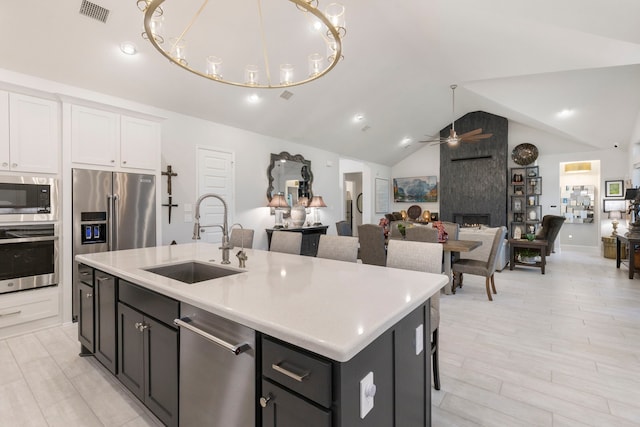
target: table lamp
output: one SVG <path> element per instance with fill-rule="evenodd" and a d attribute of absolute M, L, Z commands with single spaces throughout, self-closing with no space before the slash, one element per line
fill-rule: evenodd
<path fill-rule="evenodd" d="M 612 224 L 613 230 L 611 236 L 616 236 L 617 234 L 617 228 L 619 224 L 619 219 L 621 219 L 621 212 L 619 211 L 610 211 L 609 214 L 609 219 L 612 219 Z"/>
<path fill-rule="evenodd" d="M 289 207 L 283 194 L 279 193 L 274 195 L 273 195 L 268 205 L 268 207 L 274 208 L 275 220 L 274 229 L 279 229 L 284 227 L 283 222 L 283 212 L 282 208 L 286 208 Z"/>
<path fill-rule="evenodd" d="M 320 221 L 319 222 L 318 212 L 318 208 L 327 207 L 327 206 L 324 202 L 322 196 L 313 196 L 309 204 L 310 209 L 311 208 L 315 208 L 314 211 L 314 221 L 313 225 L 316 226 L 322 225 Z"/>

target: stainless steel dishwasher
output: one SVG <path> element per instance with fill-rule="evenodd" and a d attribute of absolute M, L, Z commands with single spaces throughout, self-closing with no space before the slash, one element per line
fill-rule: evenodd
<path fill-rule="evenodd" d="M 180 329 L 180 414 L 179 418 L 181 427 L 200 427 L 204 426 L 219 427 L 255 427 L 255 331 L 251 329 L 185 303 L 181 303 L 181 318 L 173 321 Z"/>

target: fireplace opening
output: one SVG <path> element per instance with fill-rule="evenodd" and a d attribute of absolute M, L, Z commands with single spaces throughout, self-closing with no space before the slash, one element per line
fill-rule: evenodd
<path fill-rule="evenodd" d="M 481 225 L 488 226 L 490 225 L 490 214 L 480 214 L 458 213 L 453 213 L 454 223 L 458 223 L 461 228 L 477 228 L 481 226 Z"/>

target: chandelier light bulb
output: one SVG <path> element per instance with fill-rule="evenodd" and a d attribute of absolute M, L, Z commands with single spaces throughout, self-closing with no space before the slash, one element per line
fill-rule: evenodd
<path fill-rule="evenodd" d="M 164 17 L 160 15 L 154 15 L 150 21 L 151 36 L 160 44 L 164 43 L 164 36 L 163 31 L 164 21 Z M 142 33 L 144 38 L 148 38 L 148 35 L 146 33 Z"/>
<path fill-rule="evenodd" d="M 280 84 L 285 85 L 289 85 L 294 82 L 293 81 L 293 69 L 294 69 L 293 65 L 289 64 L 281 64 L 280 67 Z"/>
<path fill-rule="evenodd" d="M 216 79 L 222 79 L 222 59 L 216 56 L 208 56 L 206 61 L 207 63 L 207 75 L 208 75 Z"/>
<path fill-rule="evenodd" d="M 308 59 L 309 67 L 309 76 L 311 77 L 319 74 L 322 70 L 322 63 L 323 59 L 322 55 L 318 54 L 319 53 L 315 53 L 310 55 L 309 55 Z"/>
<path fill-rule="evenodd" d="M 258 86 L 259 71 L 257 66 L 253 65 L 247 65 L 245 69 L 245 84 L 252 86 Z"/>
<path fill-rule="evenodd" d="M 337 29 L 344 28 L 346 27 L 345 22 L 345 7 L 338 3 L 330 3 L 325 10 L 325 14 L 333 26 Z"/>
<path fill-rule="evenodd" d="M 175 38 L 171 40 L 171 53 L 174 58 L 183 65 L 187 65 L 186 54 L 186 48 L 187 44 L 186 40 Z"/>

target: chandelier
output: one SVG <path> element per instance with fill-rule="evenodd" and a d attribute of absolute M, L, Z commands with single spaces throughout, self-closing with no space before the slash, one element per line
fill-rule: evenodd
<path fill-rule="evenodd" d="M 260 0 L 137 0 L 137 6 L 144 14 L 144 30 L 141 36 L 172 63 L 199 76 L 215 81 L 236 86 L 256 88 L 282 88 L 304 84 L 325 76 L 342 58 L 342 40 L 346 34 L 344 5 L 336 3 L 329 4 L 323 12 L 318 9 L 318 0 L 270 0 L 264 3 Z"/>

